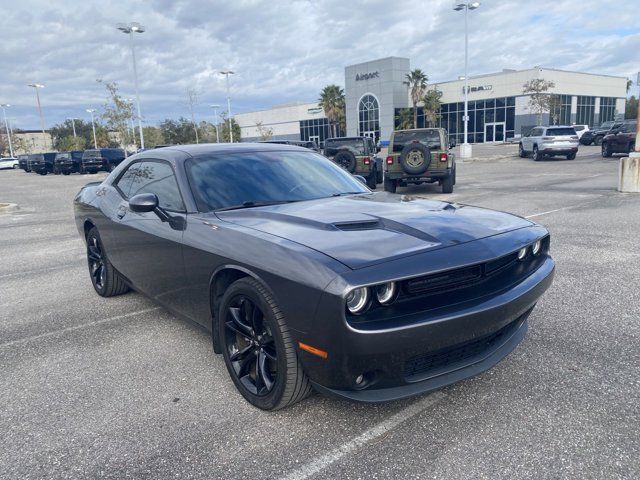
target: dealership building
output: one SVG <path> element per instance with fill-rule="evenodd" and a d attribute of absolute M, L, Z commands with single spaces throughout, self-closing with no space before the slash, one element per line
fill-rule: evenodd
<path fill-rule="evenodd" d="M 557 95 L 553 110 L 542 114 L 542 123 L 598 125 L 604 121 L 622 118 L 624 114 L 627 80 L 623 77 L 566 71 L 541 67 L 524 70 L 505 69 L 500 72 L 468 77 L 469 143 L 500 142 L 522 135 L 537 123 L 537 115 L 529 107 L 530 96 L 523 93 L 523 85 L 532 79 L 542 79 L 555 83 L 549 92 Z M 366 135 L 382 141 L 388 140 L 392 131 L 399 126 L 401 112 L 411 106 L 410 94 L 404 81 L 411 68 L 409 58 L 389 57 L 345 67 L 345 105 L 346 131 L 338 134 L 351 136 Z M 238 114 L 234 116 L 241 128 L 243 141 L 254 141 L 271 134 L 273 139 L 322 141 L 332 135 L 329 122 L 318 102 L 297 102 L 272 107 L 264 110 Z M 462 79 L 430 84 L 428 88 L 435 88 L 442 92 L 440 113 L 436 124 L 447 129 L 459 144 L 463 141 L 464 83 Z M 426 126 L 421 104 L 418 104 L 418 127 Z"/>

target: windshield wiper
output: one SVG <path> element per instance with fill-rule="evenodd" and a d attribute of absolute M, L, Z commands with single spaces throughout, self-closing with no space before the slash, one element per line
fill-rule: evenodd
<path fill-rule="evenodd" d="M 298 201 L 299 200 L 279 200 L 275 201 L 244 201 L 242 204 L 225 207 L 219 208 L 214 210 L 215 212 L 232 210 L 248 208 L 276 205 L 280 204 L 291 203 Z"/>
<path fill-rule="evenodd" d="M 357 191 L 354 191 L 350 192 L 344 192 L 334 193 L 330 196 L 333 197 L 337 197 L 347 195 L 357 194 L 361 194 L 370 193 L 370 192 Z"/>

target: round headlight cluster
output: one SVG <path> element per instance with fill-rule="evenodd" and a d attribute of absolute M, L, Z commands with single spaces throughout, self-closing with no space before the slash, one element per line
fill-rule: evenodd
<path fill-rule="evenodd" d="M 371 304 L 371 292 L 375 293 L 375 299 L 380 305 L 385 306 L 389 305 L 395 301 L 398 295 L 398 286 L 394 281 L 370 287 L 360 287 L 352 290 L 345 296 L 346 305 L 348 312 L 355 315 L 363 314 Z"/>
<path fill-rule="evenodd" d="M 529 247 L 527 246 L 522 248 L 518 250 L 517 255 L 517 259 L 522 262 L 527 256 L 530 247 L 532 256 L 536 256 L 540 254 L 542 250 L 542 240 L 537 240 Z"/>

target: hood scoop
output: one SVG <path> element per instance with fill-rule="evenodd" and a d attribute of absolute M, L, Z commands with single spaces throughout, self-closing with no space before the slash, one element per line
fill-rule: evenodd
<path fill-rule="evenodd" d="M 333 223 L 333 226 L 340 230 L 345 231 L 355 231 L 372 230 L 382 228 L 381 222 L 377 219 L 373 219 L 371 220 L 357 221 L 345 222 L 341 222 Z"/>

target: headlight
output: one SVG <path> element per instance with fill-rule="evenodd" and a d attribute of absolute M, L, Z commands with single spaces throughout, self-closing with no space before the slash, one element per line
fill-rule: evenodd
<path fill-rule="evenodd" d="M 361 287 L 353 290 L 348 293 L 345 300 L 346 300 L 347 309 L 353 314 L 359 314 L 363 312 L 367 307 L 369 302 L 369 289 L 366 287 Z"/>
<path fill-rule="evenodd" d="M 395 282 L 391 282 L 376 286 L 376 297 L 378 302 L 382 305 L 387 305 L 393 302 L 395 299 L 397 291 L 397 286 Z"/>
<path fill-rule="evenodd" d="M 540 253 L 542 245 L 541 240 L 537 240 L 533 245 L 532 247 L 532 251 L 533 255 L 537 255 Z"/>
<path fill-rule="evenodd" d="M 522 247 L 518 252 L 517 257 L 519 261 L 520 261 L 524 260 L 527 254 L 527 247 Z"/>

